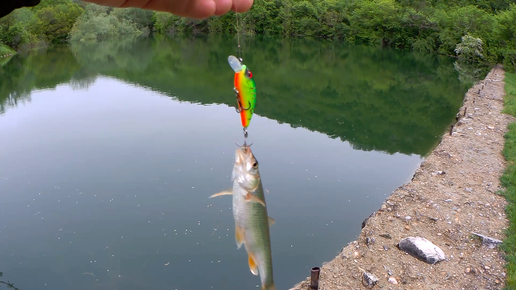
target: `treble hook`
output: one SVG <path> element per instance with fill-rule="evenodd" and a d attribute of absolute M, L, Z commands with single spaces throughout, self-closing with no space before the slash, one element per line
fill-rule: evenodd
<path fill-rule="evenodd" d="M 241 105 L 238 94 L 239 94 L 238 90 L 235 88 L 233 88 L 234 91 L 236 95 L 237 102 L 238 108 L 235 108 L 237 113 L 240 113 L 241 111 L 242 106 Z"/>
<path fill-rule="evenodd" d="M 253 144 L 252 143 L 248 145 L 247 144 L 247 139 L 248 135 L 247 128 L 244 127 L 243 130 L 244 136 L 244 140 L 243 145 L 239 145 L 238 143 L 234 143 L 238 146 L 241 147 L 249 147 Z"/>
<path fill-rule="evenodd" d="M 238 108 L 235 108 L 237 113 L 239 113 L 243 110 L 247 110 L 251 109 L 251 105 L 252 106 L 250 101 L 248 101 L 248 106 L 247 108 L 243 107 L 240 101 L 240 99 L 238 95 L 239 93 L 237 89 L 235 88 L 233 88 L 234 92 L 235 92 L 238 106 Z"/>

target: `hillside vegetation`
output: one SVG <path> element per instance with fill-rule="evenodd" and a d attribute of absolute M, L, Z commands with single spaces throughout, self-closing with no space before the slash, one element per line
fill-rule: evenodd
<path fill-rule="evenodd" d="M 256 0 L 250 11 L 239 15 L 238 28 L 235 13 L 231 12 L 223 16 L 200 20 L 181 18 L 168 13 L 136 9 L 115 9 L 75 0 L 43 0 L 37 7 L 19 9 L 0 20 L 0 42 L 18 51 L 30 48 L 71 41 L 91 42 L 121 37 L 126 38 L 156 34 L 198 33 L 215 34 L 234 34 L 237 30 L 248 35 L 272 35 L 284 37 L 309 37 L 345 41 L 350 43 L 363 44 L 455 56 L 472 63 L 503 63 L 506 70 L 514 71 L 516 64 L 516 4 L 509 0 L 457 0 L 453 1 L 421 0 L 353 0 L 349 1 L 329 0 Z"/>

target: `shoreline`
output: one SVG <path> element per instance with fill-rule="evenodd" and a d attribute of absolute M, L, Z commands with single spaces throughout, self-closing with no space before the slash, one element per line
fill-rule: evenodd
<path fill-rule="evenodd" d="M 506 199 L 497 193 L 500 188 L 500 178 L 507 164 L 502 154 L 508 124 L 515 121 L 513 117 L 502 113 L 504 94 L 504 70 L 497 65 L 486 76 L 467 91 L 456 123 L 444 133 L 440 142 L 418 167 L 411 181 L 398 187 L 365 222 L 357 239 L 344 247 L 339 255 L 321 266 L 319 284 L 320 290 L 369 289 L 502 289 L 505 283 L 506 271 L 503 251 L 499 247 L 490 248 L 471 233 L 477 233 L 500 240 L 505 239 L 504 230 L 510 226 L 505 214 Z M 445 260 L 432 265 L 415 258 L 397 248 L 400 239 L 417 236 L 425 238 L 441 248 L 445 255 Z M 301 290 L 310 289 L 310 276 L 290 289 Z M 375 285 L 367 285 L 363 278 L 365 271 L 379 279 Z"/>

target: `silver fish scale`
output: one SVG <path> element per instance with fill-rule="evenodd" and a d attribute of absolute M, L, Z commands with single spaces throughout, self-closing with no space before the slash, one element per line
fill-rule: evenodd
<path fill-rule="evenodd" d="M 235 221 L 235 225 L 244 229 L 244 245 L 248 253 L 250 252 L 254 254 L 255 261 L 257 265 L 262 285 L 268 290 L 267 286 L 274 285 L 273 278 L 271 248 L 267 208 L 257 202 L 250 202 L 245 200 L 245 195 L 247 194 L 247 190 L 239 184 L 239 174 L 245 174 L 245 169 L 235 166 L 233 174 L 234 181 L 233 188 L 233 213 Z M 263 187 L 260 179 L 259 186 L 255 192 L 252 192 L 257 198 L 265 202 Z M 259 173 L 257 175 L 259 179 Z"/>

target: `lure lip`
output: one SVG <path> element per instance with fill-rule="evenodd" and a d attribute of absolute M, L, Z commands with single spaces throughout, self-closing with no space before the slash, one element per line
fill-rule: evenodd
<path fill-rule="evenodd" d="M 232 69 L 237 73 L 243 70 L 243 66 L 242 64 L 238 58 L 232 55 L 231 54 L 228 58 L 228 62 Z"/>

